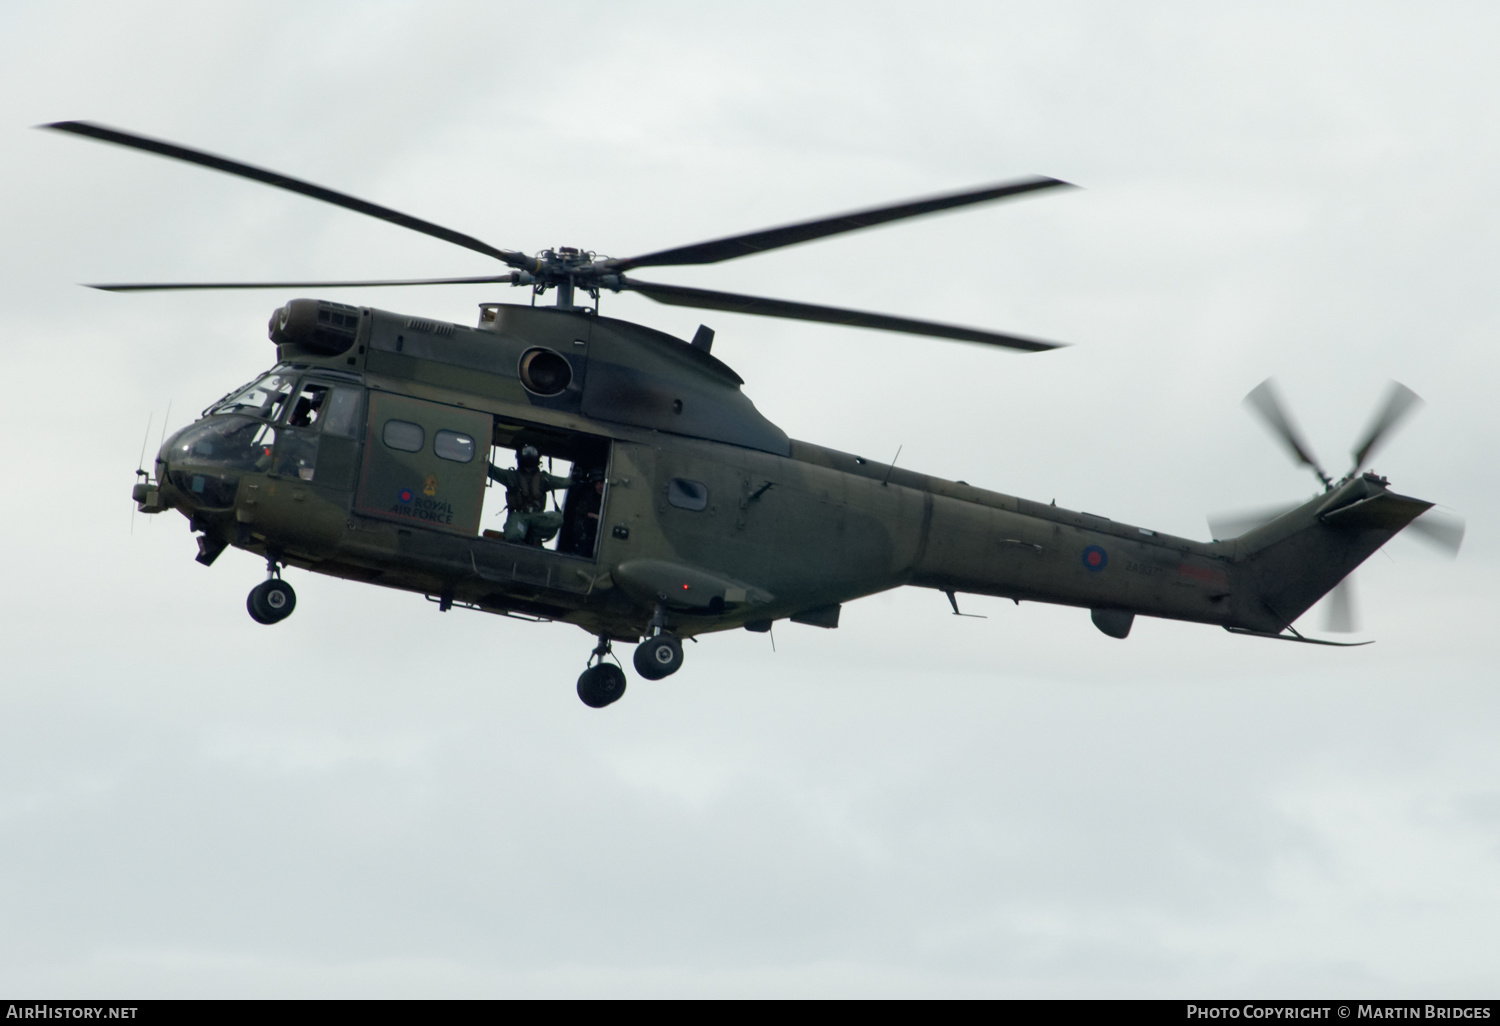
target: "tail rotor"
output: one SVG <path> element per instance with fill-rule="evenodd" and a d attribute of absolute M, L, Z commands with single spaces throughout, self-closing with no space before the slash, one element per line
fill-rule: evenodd
<path fill-rule="evenodd" d="M 1328 594 L 1325 599 L 1325 629 L 1332 633 L 1356 633 L 1360 630 L 1352 574 L 1341 580 Z"/>
<path fill-rule="evenodd" d="M 1415 392 L 1398 382 L 1392 381 L 1369 423 L 1351 451 L 1352 462 L 1349 470 L 1339 481 L 1332 478 L 1318 462 L 1287 409 L 1272 378 L 1267 378 L 1246 395 L 1243 403 L 1253 411 L 1298 464 L 1311 468 L 1327 492 L 1353 479 L 1363 471 L 1375 453 L 1387 443 L 1395 430 L 1423 401 Z M 1409 524 L 1412 535 L 1451 558 L 1457 555 L 1466 529 L 1462 518 L 1432 509 Z M 1209 516 L 1210 535 L 1216 540 L 1232 539 L 1254 530 L 1294 509 L 1299 502 Z M 1352 575 L 1339 582 L 1325 597 L 1326 629 L 1340 634 L 1359 630 Z"/>
<path fill-rule="evenodd" d="M 1408 526 L 1413 535 L 1448 558 L 1456 558 L 1465 535 L 1465 522 L 1454 514 L 1443 512 L 1433 509 L 1424 514 Z"/>
<path fill-rule="evenodd" d="M 1292 421 L 1281 399 L 1273 378 L 1267 378 L 1246 395 L 1243 402 L 1259 415 L 1274 435 L 1289 451 L 1297 462 L 1312 469 L 1327 490 L 1333 488 L 1334 482 L 1318 462 Z"/>
<path fill-rule="evenodd" d="M 1353 463 L 1346 477 L 1352 477 L 1363 469 L 1378 447 L 1382 445 L 1391 430 L 1415 408 L 1424 402 L 1418 395 L 1399 382 L 1391 381 L 1384 402 L 1373 418 L 1362 439 L 1352 451 Z"/>

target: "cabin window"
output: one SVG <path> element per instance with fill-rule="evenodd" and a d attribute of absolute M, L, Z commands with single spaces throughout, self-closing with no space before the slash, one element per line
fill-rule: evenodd
<path fill-rule="evenodd" d="M 700 482 L 682 478 L 673 478 L 669 481 L 667 499 L 673 506 L 691 511 L 702 511 L 707 507 L 709 492 L 707 486 Z"/>
<path fill-rule="evenodd" d="M 387 421 L 383 429 L 382 438 L 386 446 L 399 451 L 412 452 L 420 452 L 424 446 L 425 434 L 422 426 L 409 422 L 393 419 Z"/>
<path fill-rule="evenodd" d="M 475 454 L 475 440 L 470 436 L 449 430 L 439 430 L 434 437 L 434 451 L 437 456 L 443 459 L 461 463 L 471 462 Z"/>

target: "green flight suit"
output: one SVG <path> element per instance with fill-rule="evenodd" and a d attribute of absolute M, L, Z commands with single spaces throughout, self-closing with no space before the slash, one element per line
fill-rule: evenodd
<path fill-rule="evenodd" d="M 539 469 L 529 472 L 516 468 L 499 468 L 490 463 L 487 476 L 505 487 L 507 515 L 504 531 L 505 541 L 518 543 L 527 541 L 538 546 L 551 539 L 563 525 L 563 514 L 559 511 L 546 509 L 546 501 L 549 491 L 569 487 L 570 478 L 550 474 Z"/>

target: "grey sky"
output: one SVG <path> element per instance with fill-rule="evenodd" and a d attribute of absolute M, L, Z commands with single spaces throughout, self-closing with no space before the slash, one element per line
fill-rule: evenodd
<path fill-rule="evenodd" d="M 1500 705 L 1493 666 L 1497 323 L 1500 14 L 1491 5 L 781 5 L 8 3 L 1 8 L 0 294 L 9 323 L 0 421 L 10 445 L 0 729 L 0 988 L 57 995 L 972 994 L 997 995 L 1487 995 L 1500 979 Z M 148 415 L 175 425 L 274 361 L 265 318 L 290 294 L 112 296 L 77 288 L 78 281 L 488 274 L 482 257 L 297 196 L 27 126 L 67 118 L 95 119 L 299 175 L 520 250 L 572 244 L 619 256 L 894 199 L 1042 172 L 1086 187 L 707 267 L 640 276 L 964 323 L 1073 342 L 1061 353 L 1020 356 L 869 332 L 693 312 L 607 295 L 603 311 L 688 337 L 702 318 L 757 405 L 792 435 L 1035 499 L 1202 538 L 1206 511 L 1296 499 L 1314 488 L 1237 403 L 1274 372 L 1323 462 L 1339 467 L 1389 377 L 1428 401 L 1374 464 L 1396 487 L 1463 513 L 1470 534 L 1455 564 L 1399 538 L 1357 574 L 1369 648 L 1331 652 L 1148 619 L 1123 644 L 1098 634 L 1083 611 L 966 598 L 986 620 L 952 618 L 941 595 L 908 590 L 849 605 L 837 632 L 793 625 L 690 644 L 684 671 L 594 713 L 572 693 L 591 641 L 578 629 L 437 610 L 416 597 L 296 573 L 297 615 L 264 629 L 242 611 L 261 567 L 235 551 L 204 570 L 180 517 L 131 518 L 128 490 Z M 462 322 L 512 290 L 451 288 L 318 295 Z"/>

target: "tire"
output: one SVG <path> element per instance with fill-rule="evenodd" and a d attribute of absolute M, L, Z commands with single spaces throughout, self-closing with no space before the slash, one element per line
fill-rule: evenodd
<path fill-rule="evenodd" d="M 269 619 L 260 602 L 261 585 L 251 590 L 247 597 L 247 610 L 251 618 L 257 623 L 267 625 L 274 623 L 274 619 Z"/>
<path fill-rule="evenodd" d="M 633 659 L 636 670 L 644 678 L 650 680 L 662 679 L 676 672 L 682 666 L 683 654 L 680 641 L 671 634 L 663 633 L 647 639 L 637 646 Z"/>
<path fill-rule="evenodd" d="M 247 608 L 252 619 L 259 623 L 268 625 L 277 623 L 289 616 L 295 608 L 296 601 L 295 592 L 288 583 L 279 579 L 270 579 L 251 590 L 247 599 Z"/>
<path fill-rule="evenodd" d="M 612 664 L 601 664 L 584 671 L 578 679 L 577 690 L 580 699 L 591 708 L 602 708 L 613 703 L 623 696 L 626 688 L 626 678 L 624 672 Z"/>

